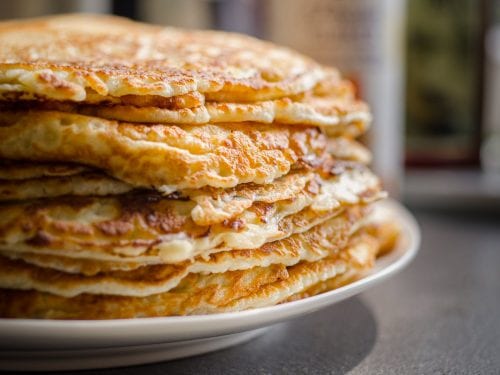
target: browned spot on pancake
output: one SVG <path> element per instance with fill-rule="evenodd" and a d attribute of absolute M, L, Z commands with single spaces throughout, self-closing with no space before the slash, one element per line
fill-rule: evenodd
<path fill-rule="evenodd" d="M 40 230 L 36 232 L 34 236 L 25 241 L 25 243 L 33 246 L 37 246 L 41 247 L 43 246 L 47 246 L 53 243 L 53 239 L 51 235 L 44 231 Z"/>
<path fill-rule="evenodd" d="M 262 218 L 264 217 L 273 209 L 274 205 L 269 203 L 261 202 L 255 202 L 252 207 L 252 209 L 258 217 Z"/>
<path fill-rule="evenodd" d="M 58 79 L 56 75 L 44 72 L 42 72 L 38 74 L 37 78 L 40 82 L 49 84 L 53 87 L 57 89 L 71 89 L 71 85 L 69 85 L 66 81 L 59 79 Z"/>
<path fill-rule="evenodd" d="M 313 179 L 307 183 L 306 188 L 308 192 L 315 195 L 319 194 L 320 190 L 320 183 L 317 181 Z"/>
<path fill-rule="evenodd" d="M 152 107 L 163 108 L 172 110 L 184 108 L 192 108 L 203 104 L 204 100 L 203 95 L 197 92 L 192 92 L 187 94 L 173 97 L 165 97 L 154 95 L 143 96 L 137 95 L 126 95 L 119 98 L 121 104 L 130 105 L 140 107 Z"/>
<path fill-rule="evenodd" d="M 92 233 L 92 229 L 86 225 L 77 223 L 78 222 L 72 222 L 56 221 L 52 223 L 54 229 L 59 232 L 69 232 L 77 234 L 87 235 L 91 235 Z"/>
<path fill-rule="evenodd" d="M 145 215 L 145 219 L 149 226 L 159 229 L 166 233 L 175 233 L 180 231 L 186 222 L 187 219 L 174 214 L 170 209 L 159 212 L 160 211 L 151 211 Z"/>
<path fill-rule="evenodd" d="M 227 219 L 222 222 L 223 226 L 230 228 L 235 231 L 239 231 L 245 227 L 245 221 L 241 219 L 235 219 L 229 220 Z"/>
<path fill-rule="evenodd" d="M 95 224 L 98 229 L 104 234 L 112 236 L 123 235 L 133 230 L 135 226 L 129 222 L 125 221 L 117 220 L 109 220 L 111 221 L 106 221 Z"/>

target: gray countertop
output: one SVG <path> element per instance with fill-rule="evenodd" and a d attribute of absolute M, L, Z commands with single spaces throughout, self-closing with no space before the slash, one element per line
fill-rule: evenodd
<path fill-rule="evenodd" d="M 252 374 L 303 373 L 318 374 L 333 373 L 368 374 L 500 374 L 500 215 L 485 217 L 481 215 L 414 211 L 422 228 L 423 241 L 420 253 L 409 267 L 393 278 L 359 296 L 313 314 L 270 328 L 268 333 L 243 345 L 213 353 L 176 361 L 126 368 L 83 372 L 79 373 L 115 375 L 142 374 Z"/>

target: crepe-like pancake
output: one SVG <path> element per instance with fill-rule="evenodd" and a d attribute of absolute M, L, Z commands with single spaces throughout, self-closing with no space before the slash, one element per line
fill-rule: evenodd
<path fill-rule="evenodd" d="M 197 225 L 211 225 L 230 219 L 241 213 L 255 202 L 273 203 L 282 200 L 292 199 L 298 195 L 305 189 L 311 192 L 319 186 L 327 185 L 335 186 L 334 189 L 345 191 L 362 191 L 359 189 L 378 187 L 378 179 L 365 167 L 356 163 L 333 161 L 333 163 L 326 162 L 318 168 L 312 170 L 307 168 L 295 170 L 267 185 L 241 184 L 229 189 L 214 188 L 192 189 L 184 190 L 168 197 L 193 200 L 196 204 L 191 213 L 191 217 Z M 47 198 L 67 195 L 76 196 L 94 196 L 119 194 L 132 191 L 133 187 L 103 174 L 87 172 L 71 176 L 39 178 L 23 180 L 0 180 L 0 201 L 21 200 L 40 198 Z M 152 193 L 143 190 L 142 193 Z"/>
<path fill-rule="evenodd" d="M 192 217 L 199 224 L 204 225 L 208 224 L 207 218 L 211 221 L 230 218 L 228 210 L 235 214 L 240 213 L 255 201 L 273 202 L 279 200 L 292 198 L 296 193 L 304 188 L 305 184 L 314 177 L 313 170 L 320 168 L 326 170 L 338 170 L 345 161 L 366 164 L 370 161 L 370 152 L 360 144 L 352 140 L 344 138 L 333 138 L 328 141 L 328 155 L 318 160 L 309 160 L 300 168 L 293 170 L 288 174 L 275 180 L 271 184 L 259 185 L 251 183 L 237 185 L 233 188 L 226 189 L 206 187 L 201 189 L 190 189 L 179 191 L 178 196 L 194 199 L 200 204 L 211 210 L 211 214 L 200 216 L 205 210 Z M 5 161 L 0 161 L 0 201 L 22 200 L 69 195 L 114 195 L 132 191 L 134 187 L 96 170 L 79 165 Z"/>
<path fill-rule="evenodd" d="M 301 261 L 313 262 L 325 257 L 344 247 L 351 231 L 364 215 L 364 210 L 356 207 L 348 210 L 343 214 L 327 221 L 307 231 L 279 241 L 268 243 L 260 248 L 247 250 L 230 250 L 213 254 L 207 257 L 197 257 L 193 262 L 187 261 L 170 265 L 143 266 L 126 272 L 103 270 L 121 264 L 111 264 L 58 257 L 47 258 L 32 256 L 27 258 L 28 262 L 10 260 L 0 256 L 0 288 L 22 289 L 24 290 L 33 289 L 67 297 L 72 297 L 84 293 L 135 296 L 144 296 L 166 292 L 177 286 L 182 279 L 191 273 L 220 273 L 257 267 L 267 267 L 273 264 L 280 264 L 291 266 Z M 54 265 L 59 268 L 68 268 L 79 273 L 69 273 L 51 269 Z M 84 275 L 80 272 L 85 268 L 92 271 L 93 275 Z M 30 259 L 36 262 L 37 266 L 28 263 Z"/>
<path fill-rule="evenodd" d="M 287 98 L 250 103 L 231 103 L 209 102 L 202 106 L 175 110 L 164 109 L 155 107 L 141 107 L 117 105 L 113 106 L 67 106 L 71 111 L 112 119 L 131 122 L 191 124 L 242 122 L 311 125 L 328 127 L 331 134 L 339 134 L 348 131 L 355 137 L 365 131 L 371 120 L 371 116 L 367 105 L 350 97 L 339 97 L 335 95 L 328 95 L 320 96 L 313 93 L 307 93 L 295 99 Z M 54 109 L 59 109 L 56 105 Z"/>
<path fill-rule="evenodd" d="M 45 101 L 25 101 L 4 104 L 0 109 L 9 109 L 26 110 L 35 109 L 50 110 L 77 113 L 121 121 L 143 123 L 192 124 L 246 122 L 307 125 L 323 126 L 328 127 L 329 134 L 336 135 L 349 133 L 354 136 L 364 133 L 371 120 L 371 116 L 367 105 L 355 98 L 351 82 L 340 80 L 338 73 L 334 72 L 328 76 L 329 83 L 323 83 L 310 92 L 293 97 L 266 101 L 247 103 L 231 103 L 209 102 L 199 106 L 187 108 L 163 108 L 159 107 L 116 104 L 110 105 L 83 105 L 67 102 Z M 329 91 L 325 91 L 325 87 L 329 87 Z"/>
<path fill-rule="evenodd" d="M 63 163 L 55 163 L 23 162 L 7 160 L 0 160 L 0 180 L 21 180 L 34 179 L 44 177 L 64 177 L 76 175 L 90 171 L 89 168 L 83 166 Z"/>
<path fill-rule="evenodd" d="M 190 92 L 186 94 L 169 97 L 165 97 L 154 95 L 128 95 L 113 97 L 103 97 L 94 93 L 88 93 L 84 103 L 59 100 L 60 101 L 43 98 L 39 98 L 31 95 L 12 92 L 8 92 L 4 93 L 0 92 L 0 108 L 7 109 L 12 106 L 24 109 L 37 106 L 41 108 L 51 108 L 51 106 L 59 106 L 65 110 L 79 107 L 76 105 L 103 106 L 119 106 L 145 108 L 159 108 L 167 110 L 177 110 L 195 108 L 205 105 L 205 96 L 198 92 Z"/>
<path fill-rule="evenodd" d="M 225 101 L 250 101 L 274 99 L 310 90 L 324 75 L 321 67 L 310 59 L 287 49 L 246 36 L 222 32 L 202 31 L 190 31 L 146 25 L 115 17 L 90 15 L 68 15 L 20 21 L 2 22 L 0 26 L 0 93 L 17 94 L 17 98 L 47 98 L 59 100 L 86 101 L 89 96 L 94 101 L 129 95 L 170 97 L 195 92 L 205 93 L 210 100 Z"/>
<path fill-rule="evenodd" d="M 92 117 L 59 112 L 34 111 L 30 112 L 0 112 L 0 158 L 8 159 L 82 163 L 102 169 L 114 177 L 137 187 L 153 188 L 162 192 L 171 192 L 182 189 L 209 186 L 228 188 L 241 183 L 253 182 L 261 184 L 268 183 L 290 171 L 291 167 L 301 159 L 315 158 L 323 153 L 327 144 L 326 138 L 317 128 L 308 127 L 236 124 L 187 126 L 163 125 L 144 125 L 123 123 Z"/>
<path fill-rule="evenodd" d="M 76 175 L 56 177 L 46 177 L 23 180 L 0 180 L 0 201 L 23 200 L 39 198 L 54 197 L 66 195 L 83 196 L 100 196 L 122 194 L 134 190 L 133 186 L 110 177 L 102 173 L 81 173 Z"/>
<path fill-rule="evenodd" d="M 205 275 L 193 273 L 184 278 L 177 287 L 167 292 L 143 297 L 117 296 L 84 294 L 71 298 L 67 298 L 42 292 L 0 289 L 0 316 L 12 318 L 92 319 L 104 319 L 199 314 L 236 311 L 278 304 L 326 280 L 334 280 L 345 275 L 358 275 L 372 266 L 378 251 L 377 241 L 361 232 L 353 237 L 354 242 L 342 250 L 320 260 L 312 262 L 304 261 L 290 267 L 283 265 L 271 265 L 267 267 L 254 267 L 250 269 Z"/>
<path fill-rule="evenodd" d="M 280 200 L 273 203 L 256 202 L 236 216 L 213 225 L 197 225 L 192 218 L 193 211 L 206 211 L 210 218 L 210 204 L 207 208 L 191 200 L 168 199 L 152 193 L 141 193 L 111 197 L 68 197 L 5 204 L 0 205 L 0 249 L 5 251 L 30 252 L 114 261 L 130 261 L 154 263 L 176 262 L 228 248 L 239 249 L 259 247 L 266 242 L 277 240 L 298 232 L 303 232 L 337 214 L 343 207 L 372 201 L 381 197 L 379 180 L 367 170 L 355 169 L 323 180 L 310 180 L 303 190 L 290 199 Z"/>

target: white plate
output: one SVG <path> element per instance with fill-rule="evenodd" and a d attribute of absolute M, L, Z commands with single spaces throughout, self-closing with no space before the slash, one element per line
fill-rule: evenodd
<path fill-rule="evenodd" d="M 417 223 L 410 213 L 394 200 L 381 203 L 390 209 L 400 221 L 403 231 L 395 251 L 377 260 L 376 266 L 360 280 L 335 290 L 305 299 L 280 305 L 239 312 L 196 316 L 88 321 L 70 321 L 19 319 L 0 319 L 0 370 L 67 370 L 126 366 L 185 357 L 220 349 L 246 341 L 264 332 L 264 327 L 315 311 L 359 293 L 391 276 L 406 266 L 416 254 L 420 243 L 420 233 Z"/>

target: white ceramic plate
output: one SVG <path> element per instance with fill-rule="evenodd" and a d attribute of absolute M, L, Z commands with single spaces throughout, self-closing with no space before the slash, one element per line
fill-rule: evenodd
<path fill-rule="evenodd" d="M 0 319 L 0 370 L 67 370 L 126 366 L 185 357 L 220 349 L 246 341 L 264 332 L 267 326 L 306 314 L 338 302 L 359 293 L 391 276 L 406 266 L 416 254 L 420 243 L 420 233 L 417 223 L 410 213 L 394 200 L 381 203 L 389 208 L 399 220 L 402 226 L 403 232 L 395 251 L 377 260 L 376 266 L 360 280 L 335 290 L 305 299 L 275 306 L 240 312 L 197 316 L 109 320 L 99 321 L 69 321 L 18 319 Z"/>

